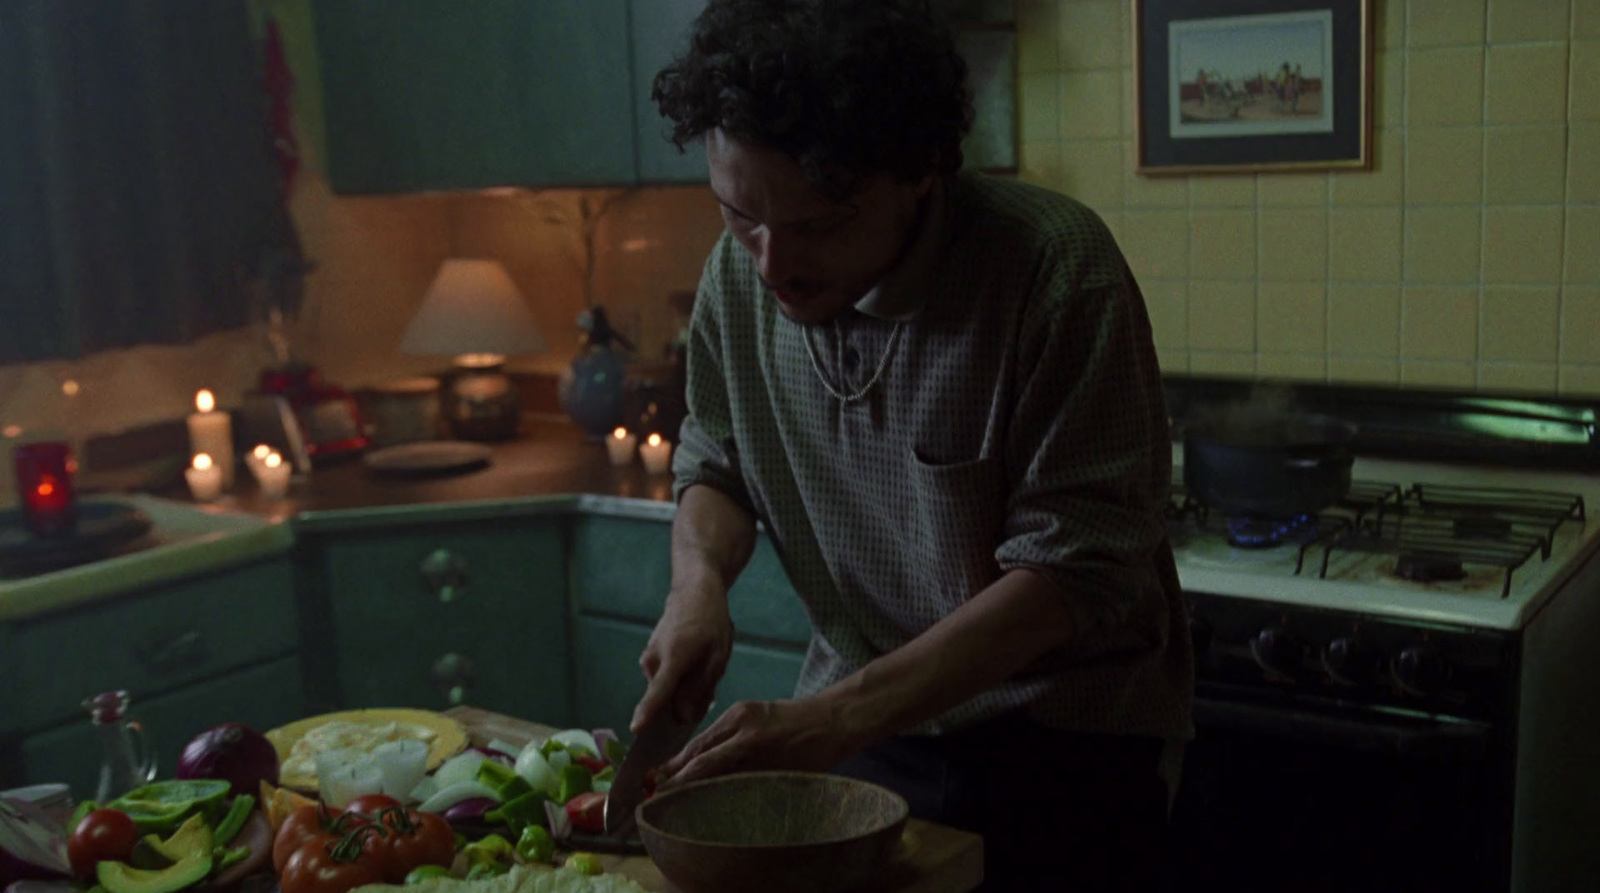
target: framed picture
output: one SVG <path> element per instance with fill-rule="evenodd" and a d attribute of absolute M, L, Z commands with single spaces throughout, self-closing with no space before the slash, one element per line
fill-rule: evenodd
<path fill-rule="evenodd" d="M 1138 129 L 1138 173 L 1146 175 L 1361 169 L 1371 168 L 1373 32 L 1371 0 L 1133 0 L 1134 7 L 1136 120 Z"/>

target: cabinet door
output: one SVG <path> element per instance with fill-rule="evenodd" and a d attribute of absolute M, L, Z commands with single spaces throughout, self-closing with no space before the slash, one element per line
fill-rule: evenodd
<path fill-rule="evenodd" d="M 218 676 L 161 696 L 134 702 L 129 713 L 142 723 L 150 747 L 155 753 L 159 778 L 171 778 L 182 749 L 196 734 L 221 723 L 240 722 L 264 732 L 304 716 L 299 656 L 290 655 L 243 670 Z M 24 738 L 21 743 L 21 764 L 15 777 L 4 777 L 2 786 L 66 781 L 77 798 L 94 797 L 102 758 L 102 744 L 86 716 L 80 720 Z M 4 775 L 12 775 L 8 765 Z"/>
<path fill-rule="evenodd" d="M 569 714 L 566 571 L 561 525 L 554 521 L 468 522 L 329 535 L 312 546 L 320 550 L 321 588 L 308 594 L 307 666 L 314 669 L 313 691 L 326 692 L 330 681 L 337 686 L 322 705 L 346 708 L 403 707 L 442 709 L 461 702 L 549 724 L 564 724 Z"/>
<path fill-rule="evenodd" d="M 576 725 L 586 728 L 613 728 L 624 733 L 646 684 L 636 662 L 651 634 L 649 626 L 601 617 L 579 616 L 576 625 Z M 803 654 L 796 650 L 736 641 L 725 676 L 719 685 L 712 711 L 705 720 L 705 725 L 740 700 L 772 700 L 792 697 L 803 661 Z"/>
<path fill-rule="evenodd" d="M 11 624 L 0 663 L 14 689 L 0 693 L 0 707 L 13 706 L 0 711 L 0 731 L 31 731 L 87 716 L 80 705 L 83 699 L 106 690 L 127 689 L 138 706 L 146 696 L 168 691 L 233 670 L 298 651 L 298 630 L 293 575 L 288 559 L 279 558 L 165 585 L 155 589 Z"/>
<path fill-rule="evenodd" d="M 330 179 L 337 193 L 367 193 L 498 186 L 597 185 L 629 183 L 634 180 L 633 125 L 627 50 L 627 0 L 318 0 L 314 9 L 324 92 Z"/>
<path fill-rule="evenodd" d="M 632 0 L 630 44 L 634 77 L 634 111 L 638 142 L 638 176 L 642 183 L 706 183 L 710 176 L 703 150 L 698 144 L 691 144 L 681 153 L 665 135 L 670 127 L 650 97 L 656 74 L 687 48 L 690 25 L 706 4 L 706 0 Z"/>

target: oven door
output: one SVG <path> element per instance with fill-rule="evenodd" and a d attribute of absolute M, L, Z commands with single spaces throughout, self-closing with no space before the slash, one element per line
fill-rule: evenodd
<path fill-rule="evenodd" d="M 1490 724 L 1380 713 L 1369 709 L 1213 690 L 1202 684 L 1195 703 L 1196 737 L 1188 749 L 1172 817 L 1168 890 L 1352 891 L 1505 890 L 1511 815 L 1506 790 L 1510 761 Z"/>

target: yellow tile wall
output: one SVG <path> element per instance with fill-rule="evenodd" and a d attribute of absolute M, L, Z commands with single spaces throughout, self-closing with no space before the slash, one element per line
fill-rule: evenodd
<path fill-rule="evenodd" d="M 1168 371 L 1323 381 L 1396 383 L 1409 386 L 1600 395 L 1600 4 L 1592 0 L 1375 0 L 1374 170 L 1361 172 L 1155 177 L 1137 175 L 1131 0 L 1018 0 L 1022 178 L 1073 194 L 1107 217 L 1146 293 L 1162 361 Z"/>

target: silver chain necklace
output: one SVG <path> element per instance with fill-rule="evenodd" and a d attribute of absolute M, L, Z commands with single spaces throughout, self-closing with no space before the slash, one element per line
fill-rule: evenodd
<path fill-rule="evenodd" d="M 822 368 L 818 353 L 812 341 L 810 326 L 802 326 L 802 334 L 814 372 L 828 393 L 843 403 L 847 404 L 862 399 L 876 384 L 884 373 L 895 351 L 904 322 L 897 321 L 892 328 L 885 350 L 873 375 L 861 388 L 852 393 L 844 393 L 834 387 Z"/>

